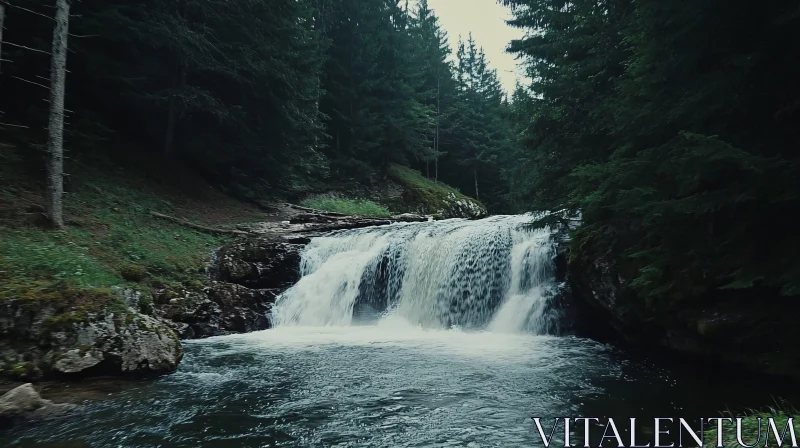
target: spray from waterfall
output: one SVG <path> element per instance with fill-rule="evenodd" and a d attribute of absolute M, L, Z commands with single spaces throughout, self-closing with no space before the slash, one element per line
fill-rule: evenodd
<path fill-rule="evenodd" d="M 532 228 L 533 215 L 497 216 L 477 221 L 458 219 L 434 222 L 401 224 L 336 232 L 326 236 L 313 239 L 302 254 L 301 280 L 277 299 L 272 315 L 275 326 L 342 326 L 374 322 L 391 316 L 425 328 L 442 329 L 454 327 L 488 330 L 494 332 L 529 332 L 544 334 L 553 332 L 556 324 L 551 300 L 557 288 L 554 278 L 553 258 L 555 254 L 550 228 Z"/>

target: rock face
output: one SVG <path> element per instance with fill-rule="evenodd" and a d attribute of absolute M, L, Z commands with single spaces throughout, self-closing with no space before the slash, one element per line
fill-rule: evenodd
<path fill-rule="evenodd" d="M 154 292 L 154 308 L 156 315 L 170 322 L 172 327 L 182 339 L 188 339 L 264 330 L 270 328 L 268 314 L 278 295 L 299 280 L 300 253 L 309 239 L 301 236 L 295 236 L 287 239 L 274 235 L 246 238 L 230 244 L 217 251 L 212 284 L 198 291 L 161 289 Z"/>
<path fill-rule="evenodd" d="M 155 293 L 154 307 L 156 314 L 169 322 L 171 327 L 177 332 L 181 339 L 191 339 L 262 330 L 271 327 L 267 315 L 281 289 L 252 289 L 232 283 L 217 283 L 200 291 L 181 291 L 177 293 L 166 290 L 160 290 Z"/>
<path fill-rule="evenodd" d="M 50 362 L 53 371 L 62 374 L 96 373 L 125 374 L 144 374 L 174 371 L 183 355 L 181 346 L 175 333 L 162 321 L 153 317 L 131 312 L 123 315 L 107 314 L 89 314 L 85 322 L 74 322 L 61 328 L 49 330 L 49 345 L 53 348 L 45 354 L 44 359 Z"/>
<path fill-rule="evenodd" d="M 218 252 L 218 280 L 223 282 L 232 283 L 256 289 L 279 288 L 287 288 L 299 280 L 300 253 L 305 245 L 288 242 L 280 238 L 266 236 L 262 237 L 246 239 L 226 246 Z"/>
<path fill-rule="evenodd" d="M 689 356 L 703 362 L 721 362 L 735 365 L 742 369 L 767 373 L 800 377 L 800 355 L 794 345 L 800 334 L 796 321 L 800 308 L 797 301 L 778 297 L 771 291 L 746 290 L 737 292 L 727 291 L 711 291 L 705 297 L 691 298 L 674 304 L 657 304 L 638 296 L 631 288 L 614 254 L 608 253 L 601 256 L 587 257 L 572 257 L 566 269 L 573 295 L 585 308 L 582 321 L 586 335 L 602 338 L 616 337 L 628 343 L 649 348 L 659 348 Z"/>
<path fill-rule="evenodd" d="M 34 307 L 23 301 L 7 300 L 0 307 L 0 362 L 4 373 L 8 376 L 17 378 L 36 379 L 74 375 L 142 375 L 169 372 L 175 369 L 183 353 L 176 334 L 164 321 L 140 313 L 116 301 L 116 306 L 96 311 L 88 311 L 77 308 L 64 309 L 47 303 Z"/>
<path fill-rule="evenodd" d="M 41 418 L 56 417 L 67 413 L 76 409 L 76 406 L 69 404 L 56 404 L 49 400 L 42 399 L 31 384 L 29 383 L 17 387 L 6 393 L 0 397 L 0 423 L 19 418 Z"/>
<path fill-rule="evenodd" d="M 488 213 L 486 207 L 476 200 L 460 194 L 456 192 L 437 189 L 428 189 L 420 187 L 413 188 L 396 182 L 388 181 L 383 193 L 374 197 L 375 200 L 388 206 L 392 209 L 418 215 L 431 215 L 441 219 L 461 218 L 476 219 L 487 217 Z"/>

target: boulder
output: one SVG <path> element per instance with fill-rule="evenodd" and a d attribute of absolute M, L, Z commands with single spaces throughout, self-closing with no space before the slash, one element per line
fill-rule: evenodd
<path fill-rule="evenodd" d="M 52 329 L 45 339 L 50 348 L 43 356 L 54 372 L 60 374 L 87 374 L 91 373 L 108 374 L 141 375 L 170 372 L 175 370 L 183 355 L 182 348 L 174 331 L 162 320 L 135 312 L 117 313 L 89 313 L 83 322 L 73 322 L 68 325 Z"/>
<path fill-rule="evenodd" d="M 281 289 L 252 289 L 232 283 L 215 283 L 200 292 L 183 291 L 167 302 L 155 305 L 155 309 L 159 316 L 170 321 L 172 327 L 182 339 L 189 339 L 255 331 L 267 329 L 271 326 L 267 316 Z"/>
<path fill-rule="evenodd" d="M 241 240 L 224 247 L 218 252 L 218 280 L 228 283 L 232 283 L 256 289 L 281 288 L 287 288 L 299 280 L 300 253 L 305 245 L 291 243 L 279 238 L 269 237 L 259 237 Z"/>
<path fill-rule="evenodd" d="M 570 286 L 577 301 L 584 305 L 584 335 L 607 340 L 615 340 L 652 351 L 658 349 L 709 364 L 727 363 L 745 370 L 800 378 L 800 356 L 793 344 L 800 336 L 800 330 L 795 321 L 800 311 L 800 304 L 777 295 L 775 291 L 752 289 L 737 290 L 710 290 L 700 297 L 687 297 L 680 301 L 654 301 L 640 296 L 630 286 L 630 278 L 624 274 L 618 256 L 610 252 L 600 255 L 573 255 L 567 267 Z"/>
<path fill-rule="evenodd" d="M 18 379 L 38 379 L 68 375 L 143 375 L 173 371 L 182 357 L 182 350 L 176 334 L 164 320 L 145 315 L 116 302 L 105 308 L 99 307 L 90 311 L 76 307 L 62 308 L 47 303 L 35 309 L 28 303 L 16 300 L 6 300 L 0 308 L 0 320 L 3 324 L 0 333 L 0 368 L 4 375 Z"/>
<path fill-rule="evenodd" d="M 42 399 L 31 383 L 27 383 L 17 387 L 6 393 L 0 397 L 0 421 L 6 421 L 21 418 L 44 418 L 60 416 L 74 410 L 78 407 L 71 404 L 56 404 L 49 400 Z"/>

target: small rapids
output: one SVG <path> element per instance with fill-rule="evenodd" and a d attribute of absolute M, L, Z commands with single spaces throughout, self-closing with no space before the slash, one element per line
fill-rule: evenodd
<path fill-rule="evenodd" d="M 278 299 L 272 313 L 274 326 L 343 326 L 372 323 L 390 316 L 400 317 L 411 324 L 431 329 L 463 328 L 515 333 L 552 334 L 557 332 L 557 313 L 550 305 L 558 286 L 554 280 L 554 263 L 555 248 L 550 227 L 535 228 L 531 225 L 537 217 L 533 215 L 497 216 L 477 221 L 458 219 L 424 223 L 401 224 L 336 232 L 324 237 L 314 238 L 302 254 L 301 280 Z"/>

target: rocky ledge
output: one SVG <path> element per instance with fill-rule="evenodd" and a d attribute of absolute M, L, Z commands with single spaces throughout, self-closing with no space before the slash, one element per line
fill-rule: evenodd
<path fill-rule="evenodd" d="M 210 265 L 208 282 L 190 287 L 155 285 L 148 294 L 119 288 L 91 293 L 55 289 L 42 296 L 5 300 L 0 305 L 0 369 L 5 377 L 20 380 L 106 375 L 121 376 L 158 374 L 174 371 L 183 355 L 179 339 L 192 339 L 262 330 L 270 328 L 268 314 L 279 294 L 299 280 L 300 253 L 311 238 L 331 231 L 395 223 L 433 220 L 430 216 L 407 214 L 386 218 L 370 218 L 322 212 L 285 204 L 280 214 L 286 219 L 240 227 L 239 232 L 247 235 L 217 251 Z"/>
<path fill-rule="evenodd" d="M 189 290 L 155 289 L 153 297 L 154 314 L 168 322 L 182 339 L 188 339 L 248 332 L 268 329 L 271 325 L 267 316 L 278 296 L 299 280 L 301 252 L 311 238 L 333 231 L 404 222 L 418 222 L 432 220 L 431 216 L 407 214 L 384 218 L 371 218 L 323 212 L 284 203 L 281 214 L 286 220 L 260 223 L 239 227 L 251 235 L 223 247 L 216 254 L 211 270 L 211 284 L 201 289 Z"/>
<path fill-rule="evenodd" d="M 687 298 L 679 302 L 660 303 L 640 297 L 630 286 L 630 275 L 619 258 L 612 253 L 591 256 L 574 254 L 570 257 L 564 256 L 561 266 L 576 304 L 582 334 L 602 339 L 610 338 L 650 351 L 659 350 L 677 354 L 699 362 L 715 364 L 723 363 L 740 369 L 771 374 L 800 377 L 800 354 L 793 345 L 800 335 L 795 316 L 800 312 L 800 305 L 795 299 L 779 297 L 774 291 L 752 289 L 737 291 L 710 291 L 701 297 Z"/>
<path fill-rule="evenodd" d="M 138 293 L 116 289 L 103 298 L 109 301 L 99 306 L 79 304 L 72 300 L 54 301 L 7 300 L 0 304 L 0 358 L 7 376 L 23 379 L 38 379 L 48 377 L 67 377 L 75 375 L 143 375 L 169 372 L 175 369 L 182 357 L 182 349 L 176 334 L 164 320 L 138 312 Z"/>

